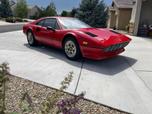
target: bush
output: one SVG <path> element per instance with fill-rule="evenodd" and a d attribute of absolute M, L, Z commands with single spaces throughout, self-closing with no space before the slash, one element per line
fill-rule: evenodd
<path fill-rule="evenodd" d="M 16 17 L 16 22 L 23 22 L 23 19 L 18 17 Z"/>
<path fill-rule="evenodd" d="M 7 63 L 4 63 L 0 65 L 0 114 L 5 114 L 5 107 L 6 109 L 5 104 L 5 99 L 6 85 L 6 81 L 8 81 L 8 77 L 7 76 L 9 73 L 9 68 Z"/>
<path fill-rule="evenodd" d="M 13 17 L 9 17 L 5 19 L 6 22 L 15 23 L 16 21 L 17 20 Z"/>
<path fill-rule="evenodd" d="M 18 22 L 26 22 L 28 21 L 21 19 L 23 18 L 15 17 L 9 17 L 4 20 L 7 22 L 13 23 Z"/>

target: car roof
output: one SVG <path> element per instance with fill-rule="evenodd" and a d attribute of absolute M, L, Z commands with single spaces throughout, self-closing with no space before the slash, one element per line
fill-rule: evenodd
<path fill-rule="evenodd" d="M 73 18 L 75 17 L 70 17 L 58 16 L 49 16 L 47 17 L 40 18 L 42 19 L 53 18 L 59 19 L 60 18 Z"/>

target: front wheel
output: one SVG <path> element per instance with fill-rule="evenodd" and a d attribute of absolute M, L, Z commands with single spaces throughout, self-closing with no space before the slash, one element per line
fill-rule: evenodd
<path fill-rule="evenodd" d="M 28 31 L 27 34 L 27 40 L 29 45 L 31 46 L 35 46 L 37 43 L 35 39 L 34 34 L 33 35 L 32 31 Z"/>
<path fill-rule="evenodd" d="M 67 58 L 71 60 L 76 60 L 80 58 L 81 56 L 81 54 L 79 46 L 76 40 L 72 38 L 67 38 L 64 42 L 63 49 L 64 47 L 64 52 Z"/>

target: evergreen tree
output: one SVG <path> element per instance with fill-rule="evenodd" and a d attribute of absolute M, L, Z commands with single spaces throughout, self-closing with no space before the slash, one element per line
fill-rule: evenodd
<path fill-rule="evenodd" d="M 15 9 L 15 16 L 22 18 L 26 18 L 27 16 L 28 10 L 26 0 L 17 0 L 17 3 Z"/>
<path fill-rule="evenodd" d="M 81 20 L 94 27 L 106 27 L 106 25 L 108 14 L 106 10 L 105 11 L 106 7 L 103 0 L 82 0 L 82 3 L 81 1 L 80 7 L 76 15 L 76 17 L 77 17 Z"/>
<path fill-rule="evenodd" d="M 6 18 L 12 16 L 12 12 L 10 7 L 9 0 L 0 0 L 0 17 Z"/>
<path fill-rule="evenodd" d="M 47 7 L 44 12 L 44 16 L 56 16 L 57 14 L 55 5 L 52 1 Z"/>
<path fill-rule="evenodd" d="M 78 11 L 78 8 L 73 8 L 71 12 L 70 13 L 71 17 L 75 17 Z"/>
<path fill-rule="evenodd" d="M 45 8 L 43 7 L 40 8 L 40 13 L 39 18 L 45 17 Z"/>
<path fill-rule="evenodd" d="M 61 16 L 67 17 L 69 15 L 67 11 L 62 11 Z"/>
<path fill-rule="evenodd" d="M 52 1 L 46 8 L 42 7 L 41 8 L 39 18 L 49 16 L 56 16 L 57 14 L 56 8 L 54 3 Z"/>

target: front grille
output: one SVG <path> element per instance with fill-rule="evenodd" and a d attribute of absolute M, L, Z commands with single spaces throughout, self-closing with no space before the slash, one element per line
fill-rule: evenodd
<path fill-rule="evenodd" d="M 129 42 L 125 42 L 123 43 L 112 45 L 104 49 L 105 52 L 110 52 L 115 51 L 119 49 L 123 48 L 128 45 Z"/>

